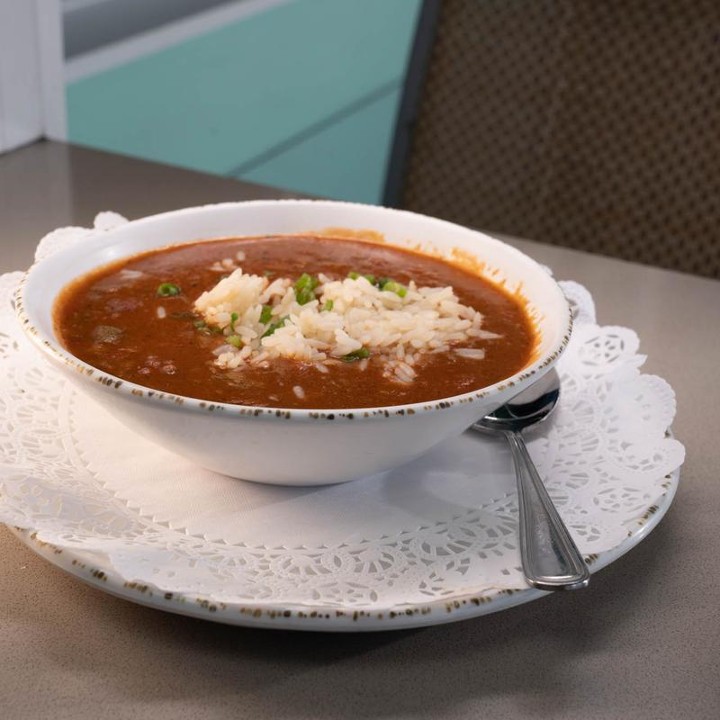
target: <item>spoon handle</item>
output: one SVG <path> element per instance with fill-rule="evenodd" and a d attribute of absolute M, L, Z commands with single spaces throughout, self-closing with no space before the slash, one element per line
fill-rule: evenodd
<path fill-rule="evenodd" d="M 520 432 L 506 431 L 505 435 L 510 445 L 515 465 L 518 486 L 521 558 L 524 573 L 529 584 L 541 590 L 579 589 L 588 585 L 591 574 L 549 496 L 530 456 Z"/>

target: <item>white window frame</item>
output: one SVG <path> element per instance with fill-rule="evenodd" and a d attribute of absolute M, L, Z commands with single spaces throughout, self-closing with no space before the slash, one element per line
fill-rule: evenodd
<path fill-rule="evenodd" d="M 0 0 L 0 153 L 43 138 L 63 140 L 68 136 L 65 103 L 61 0 Z"/>

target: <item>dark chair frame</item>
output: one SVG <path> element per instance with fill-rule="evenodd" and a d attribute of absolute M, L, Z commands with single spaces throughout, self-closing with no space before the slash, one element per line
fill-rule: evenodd
<path fill-rule="evenodd" d="M 422 0 L 415 31 L 413 43 L 411 48 L 400 102 L 396 118 L 393 141 L 387 167 L 382 204 L 389 207 L 398 207 L 401 203 L 402 195 L 414 128 L 417 118 L 426 76 L 429 65 L 436 32 L 437 22 L 442 0 Z"/>

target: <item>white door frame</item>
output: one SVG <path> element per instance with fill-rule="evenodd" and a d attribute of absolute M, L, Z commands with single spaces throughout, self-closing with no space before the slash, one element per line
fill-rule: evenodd
<path fill-rule="evenodd" d="M 0 153 L 45 137 L 62 140 L 66 138 L 67 130 L 65 100 L 61 0 L 0 0 Z"/>

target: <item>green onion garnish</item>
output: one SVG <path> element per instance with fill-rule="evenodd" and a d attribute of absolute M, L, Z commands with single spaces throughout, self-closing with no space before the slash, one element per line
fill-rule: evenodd
<path fill-rule="evenodd" d="M 226 338 L 227 343 L 237 348 L 240 348 L 244 345 L 239 335 L 231 335 Z"/>
<path fill-rule="evenodd" d="M 230 318 L 230 326 L 229 324 L 230 330 L 234 332 L 235 328 L 235 324 L 239 318 L 239 317 L 238 313 L 234 312 L 232 312 Z"/>
<path fill-rule="evenodd" d="M 310 288 L 314 289 L 319 283 L 319 279 L 306 273 L 303 273 L 298 279 L 295 284 L 295 288 L 298 289 Z"/>
<path fill-rule="evenodd" d="M 172 283 L 163 283 L 158 286 L 156 294 L 161 297 L 170 297 L 179 295 L 181 291 L 180 287 Z"/>
<path fill-rule="evenodd" d="M 174 319 L 183 320 L 193 320 L 197 318 L 197 314 L 193 312 L 189 311 L 181 311 L 177 312 L 169 312 L 167 316 Z"/>
<path fill-rule="evenodd" d="M 278 321 L 270 325 L 260 338 L 270 337 L 274 332 L 278 329 L 284 326 L 288 317 L 283 317 Z"/>
<path fill-rule="evenodd" d="M 358 361 L 370 357 L 370 351 L 366 348 L 362 347 L 341 357 L 340 359 L 344 362 L 348 363 Z"/>
<path fill-rule="evenodd" d="M 369 283 L 373 285 L 377 284 L 376 277 L 371 274 L 362 274 L 355 271 L 350 271 L 347 276 L 349 278 L 355 280 L 359 279 L 360 277 L 364 277 Z"/>
<path fill-rule="evenodd" d="M 327 312 L 332 311 L 332 310 L 334 306 L 334 302 L 331 298 L 324 303 L 324 304 L 321 310 Z"/>
<path fill-rule="evenodd" d="M 272 307 L 269 305 L 263 305 L 260 316 L 260 323 L 265 324 L 269 323 L 271 319 L 272 315 Z"/>
<path fill-rule="evenodd" d="M 294 285 L 296 300 L 298 304 L 303 305 L 315 299 L 314 289 L 319 285 L 319 279 L 306 273 L 303 273 Z"/>
<path fill-rule="evenodd" d="M 388 280 L 382 284 L 381 289 L 383 291 L 388 291 L 393 292 L 402 298 L 406 296 L 407 292 L 407 288 L 403 285 L 393 280 Z"/>

